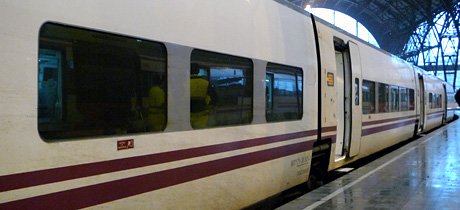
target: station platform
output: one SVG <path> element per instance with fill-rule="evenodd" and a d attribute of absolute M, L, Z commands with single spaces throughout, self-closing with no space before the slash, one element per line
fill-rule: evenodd
<path fill-rule="evenodd" d="M 457 120 L 405 145 L 392 152 L 373 161 L 349 173 L 288 203 L 278 208 L 280 210 L 333 209 L 460 209 L 460 120 Z"/>

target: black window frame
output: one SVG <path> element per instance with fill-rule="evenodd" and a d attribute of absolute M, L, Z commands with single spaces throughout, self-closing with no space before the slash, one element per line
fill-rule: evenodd
<path fill-rule="evenodd" d="M 205 122 L 199 123 L 197 119 L 198 112 L 193 112 L 190 109 L 190 123 L 193 129 L 202 129 L 229 126 L 239 126 L 251 124 L 253 120 L 254 92 L 254 63 L 252 59 L 244 57 L 217 52 L 199 49 L 193 49 L 190 58 L 191 68 L 195 65 L 201 68 L 200 72 L 206 72 L 203 76 L 209 83 L 209 103 L 203 113 L 207 112 L 208 118 Z M 223 71 L 233 70 L 242 71 L 243 76 L 241 77 L 243 81 L 242 90 L 240 90 L 240 95 L 223 95 L 232 91 L 225 91 L 225 84 L 220 84 L 226 79 L 221 79 L 221 81 L 214 81 L 212 72 L 218 72 L 220 68 Z M 228 77 L 228 85 L 238 86 L 241 81 L 237 80 L 231 82 L 232 78 Z M 236 114 L 232 116 L 230 112 L 238 112 L 240 116 L 236 118 Z M 190 99 L 191 107 L 192 109 L 192 99 Z M 227 106 L 228 111 L 222 109 L 227 109 L 223 106 Z M 237 68 L 245 68 L 243 71 Z M 228 104 L 236 102 L 238 104 Z"/>
<path fill-rule="evenodd" d="M 377 113 L 387 113 L 391 112 L 390 107 L 390 85 L 383 83 L 377 83 L 377 90 L 378 106 Z M 383 96 L 382 94 L 383 92 Z"/>
<path fill-rule="evenodd" d="M 373 114 L 377 113 L 376 98 L 377 95 L 376 92 L 377 83 L 373 81 L 367 80 L 363 80 L 362 85 L 362 114 Z M 372 85 L 372 88 L 368 87 Z M 369 105 L 365 104 L 369 103 Z"/>
<path fill-rule="evenodd" d="M 265 117 L 267 122 L 278 122 L 299 120 L 303 120 L 303 106 L 304 84 L 304 73 L 302 68 L 293 66 L 269 62 L 268 62 L 266 66 L 266 78 L 265 113 Z M 283 75 L 286 77 L 288 75 L 294 78 L 294 83 L 289 84 L 295 84 L 294 90 L 295 90 L 294 96 L 291 94 L 277 95 L 274 93 L 281 93 L 276 91 L 275 84 L 277 82 L 276 75 L 280 76 Z M 276 106 L 274 101 L 281 101 L 285 102 L 283 106 Z M 278 108 L 279 107 L 292 107 L 292 104 L 296 104 L 294 109 Z M 291 99 L 295 98 L 295 103 L 291 103 L 289 103 L 289 99 L 293 100 Z M 301 79 L 300 84 L 299 83 L 299 78 Z M 296 109 L 296 112 L 291 111 Z"/>
<path fill-rule="evenodd" d="M 127 134 L 161 132 L 167 127 L 167 49 L 163 43 L 125 35 L 51 22 L 46 22 L 41 26 L 39 34 L 38 84 L 39 94 L 37 121 L 39 135 L 46 141 L 55 141 L 82 138 L 89 138 L 125 135 Z M 62 54 L 59 71 L 62 71 L 62 86 L 57 88 L 62 92 L 61 105 L 62 115 L 55 119 L 46 120 L 46 115 L 40 111 L 40 100 L 44 97 L 40 90 L 43 79 L 41 75 L 42 59 L 47 51 L 57 51 Z M 152 86 L 158 86 L 157 92 L 163 92 L 162 100 L 156 108 L 161 117 L 155 117 L 155 126 L 148 126 L 150 104 L 146 106 Z M 155 65 L 150 69 L 146 66 L 148 62 Z M 43 94 L 52 94 L 45 90 Z M 103 76 L 107 74 L 111 76 Z"/>

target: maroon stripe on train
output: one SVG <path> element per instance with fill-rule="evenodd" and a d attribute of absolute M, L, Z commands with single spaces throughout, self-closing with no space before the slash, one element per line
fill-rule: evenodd
<path fill-rule="evenodd" d="M 430 115 L 430 113 L 428 117 L 427 115 L 427 120 L 429 120 L 441 117 L 443 116 L 443 113 L 435 113 Z"/>
<path fill-rule="evenodd" d="M 278 142 L 287 141 L 293 139 L 317 135 L 317 130 L 312 130 L 279 135 L 258 138 L 227 143 L 186 149 L 153 154 L 127 158 L 98 162 L 55 168 L 15 174 L 0 176 L 0 192 L 51 183 L 102 174 L 125 170 L 153 165 L 175 161 L 235 150 L 273 143 Z"/>
<path fill-rule="evenodd" d="M 407 116 L 395 118 L 381 120 L 371 121 L 364 122 L 363 121 L 362 126 L 367 126 L 372 125 L 385 123 L 390 122 L 401 120 L 413 118 L 419 116 L 417 115 L 409 115 L 411 116 Z"/>
<path fill-rule="evenodd" d="M 148 174 L 79 188 L 49 194 L 0 204 L 0 209 L 25 209 L 33 207 L 35 209 L 76 209 L 88 207 L 156 190 L 195 180 L 226 172 L 264 162 L 307 151 L 312 149 L 314 141 L 308 141 L 255 152 L 211 161 Z"/>
<path fill-rule="evenodd" d="M 337 129 L 337 127 L 335 126 L 332 126 L 328 127 L 323 127 L 322 129 L 322 133 L 331 132 L 332 131 L 336 131 Z"/>
<path fill-rule="evenodd" d="M 362 136 L 365 136 L 389 130 L 405 126 L 413 124 L 415 124 L 415 120 L 407 120 L 409 121 L 398 122 L 400 123 L 395 123 L 387 125 L 377 127 L 365 129 L 362 130 Z"/>
<path fill-rule="evenodd" d="M 440 114 L 444 113 L 443 109 L 442 111 L 438 111 L 430 113 L 426 114 L 428 115 L 431 115 Z"/>

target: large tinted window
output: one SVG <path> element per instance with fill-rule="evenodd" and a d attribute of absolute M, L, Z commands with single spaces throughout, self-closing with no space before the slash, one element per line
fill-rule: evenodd
<path fill-rule="evenodd" d="M 48 139 L 56 139 L 120 134 L 144 132 L 161 131 L 166 127 L 166 51 L 164 46 L 160 43 L 123 36 L 49 23 L 42 26 L 39 37 L 38 94 L 38 127 L 41 137 Z"/>
<path fill-rule="evenodd" d="M 363 103 L 362 107 L 363 111 L 363 114 L 372 114 L 376 112 L 375 99 L 375 82 L 364 80 L 363 81 L 362 87 Z"/>
<path fill-rule="evenodd" d="M 249 124 L 252 120 L 253 86 L 253 65 L 250 59 L 199 50 L 194 50 L 191 57 L 190 100 L 190 109 L 191 124 L 194 129 L 219 126 Z"/>
<path fill-rule="evenodd" d="M 293 120 L 301 119 L 303 112 L 302 104 L 303 96 L 303 76 L 302 69 L 278 64 L 269 63 L 267 66 L 266 75 L 266 120 L 269 122 L 273 122 Z"/>

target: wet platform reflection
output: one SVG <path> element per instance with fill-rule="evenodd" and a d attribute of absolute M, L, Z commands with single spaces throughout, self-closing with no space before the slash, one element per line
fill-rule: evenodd
<path fill-rule="evenodd" d="M 460 119 L 447 125 L 392 152 L 334 181 L 311 192 L 277 209 L 400 209 L 460 209 Z"/>

